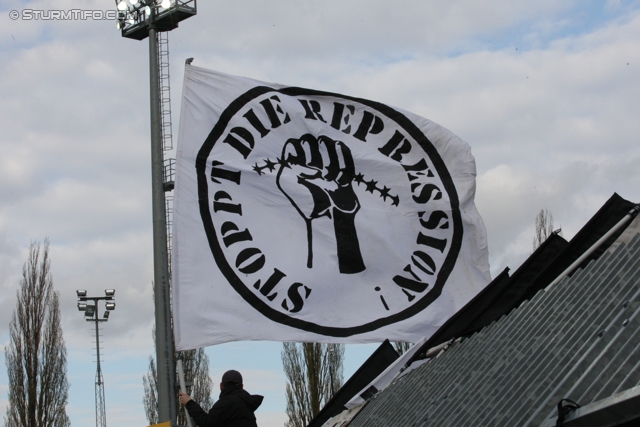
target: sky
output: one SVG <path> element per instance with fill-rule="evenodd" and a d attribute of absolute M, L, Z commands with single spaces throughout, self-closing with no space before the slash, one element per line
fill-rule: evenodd
<path fill-rule="evenodd" d="M 200 0 L 197 13 L 169 34 L 173 133 L 177 135 L 184 59 L 194 57 L 194 65 L 260 80 L 335 92 L 374 100 L 417 113 L 451 130 L 469 144 L 477 162 L 476 205 L 486 225 L 492 275 L 509 266 L 513 272 L 532 251 L 535 215 L 547 207 L 565 238 L 570 239 L 614 192 L 631 201 L 640 202 L 640 101 L 640 0 L 546 0 L 531 1 L 332 0 Z M 142 378 L 153 350 L 152 254 L 148 42 L 121 38 L 113 20 L 22 20 L 23 10 L 114 10 L 114 1 L 81 0 L 35 1 L 0 0 L 0 289 L 0 342 L 3 354 L 20 279 L 30 243 L 50 239 L 54 285 L 61 297 L 62 326 L 68 352 L 69 402 L 67 411 L 74 426 L 94 424 L 94 359 L 92 329 L 76 308 L 75 289 L 85 289 L 93 296 L 115 287 L 117 308 L 103 329 L 101 340 L 108 426 L 147 426 L 142 403 Z M 207 348 L 214 384 L 229 367 L 242 371 L 248 391 L 267 396 L 257 415 L 261 427 L 282 426 L 286 419 L 280 342 L 236 342 Z M 347 345 L 345 367 L 346 379 L 376 349 L 375 345 Z M 8 392 L 6 368 L 0 367 L 0 413 L 4 415 Z M 11 19 L 10 11 L 19 11 L 18 19 Z"/>

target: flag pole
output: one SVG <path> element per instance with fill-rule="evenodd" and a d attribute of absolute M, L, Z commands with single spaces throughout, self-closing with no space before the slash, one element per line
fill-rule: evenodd
<path fill-rule="evenodd" d="M 179 379 L 180 387 L 181 391 L 186 394 L 186 385 L 183 366 L 182 359 L 180 356 L 177 361 L 177 367 Z M 188 427 L 194 427 L 192 420 L 185 406 L 185 416 L 187 421 Z"/>

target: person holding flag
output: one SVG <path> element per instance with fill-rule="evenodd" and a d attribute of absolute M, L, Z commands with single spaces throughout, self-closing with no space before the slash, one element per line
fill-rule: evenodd
<path fill-rule="evenodd" d="M 243 380 L 241 374 L 235 370 L 229 370 L 223 374 L 220 386 L 221 393 L 218 400 L 211 408 L 208 413 L 203 410 L 199 404 L 191 399 L 187 394 L 180 392 L 180 402 L 186 409 L 191 417 L 199 427 L 257 427 L 256 418 L 254 414 L 255 410 L 260 406 L 263 400 L 263 396 L 259 395 L 250 395 L 243 387 Z"/>

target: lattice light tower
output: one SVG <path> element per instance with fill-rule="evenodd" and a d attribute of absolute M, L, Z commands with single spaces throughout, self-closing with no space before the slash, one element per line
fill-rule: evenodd
<path fill-rule="evenodd" d="M 154 263 L 157 381 L 159 423 L 170 421 L 173 427 L 177 421 L 176 376 L 176 366 L 171 317 L 171 303 L 168 236 L 167 227 L 167 200 L 164 193 L 173 190 L 173 181 L 165 171 L 165 162 L 163 151 L 170 148 L 171 132 L 168 61 L 168 43 L 167 32 L 178 27 L 178 23 L 197 14 L 196 0 L 114 0 L 119 12 L 117 26 L 123 37 L 139 40 L 149 39 L 150 98 L 151 124 L 152 198 Z"/>
<path fill-rule="evenodd" d="M 87 297 L 87 290 L 77 290 L 78 302 L 78 310 L 84 312 L 85 321 L 90 322 L 94 322 L 95 326 L 96 349 L 97 361 L 97 368 L 95 380 L 95 395 L 96 417 L 96 427 L 106 427 L 106 416 L 104 390 L 104 382 L 102 374 L 100 359 L 100 345 L 99 322 L 108 322 L 110 311 L 115 310 L 115 303 L 114 299 L 115 293 L 114 289 L 105 290 L 105 296 L 97 297 Z M 99 309 L 98 301 L 105 301 L 105 311 L 102 318 L 99 317 L 98 309 Z M 86 303 L 91 300 L 94 303 Z"/>

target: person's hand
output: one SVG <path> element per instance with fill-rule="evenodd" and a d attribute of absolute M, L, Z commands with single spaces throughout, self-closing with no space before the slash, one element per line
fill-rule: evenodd
<path fill-rule="evenodd" d="M 280 167 L 277 177 L 277 185 L 304 219 L 307 225 L 309 252 L 307 266 L 312 267 L 311 221 L 321 217 L 330 217 L 334 223 L 340 272 L 350 274 L 362 272 L 365 268 L 361 255 L 354 222 L 355 216 L 360 208 L 360 204 L 352 186 L 355 176 L 355 168 L 350 149 L 342 142 L 322 135 L 317 138 L 310 134 L 306 134 L 298 139 L 290 139 L 284 144 Z"/>
<path fill-rule="evenodd" d="M 179 393 L 179 398 L 180 402 L 183 406 L 187 404 L 187 402 L 191 400 L 190 396 L 182 392 Z"/>

